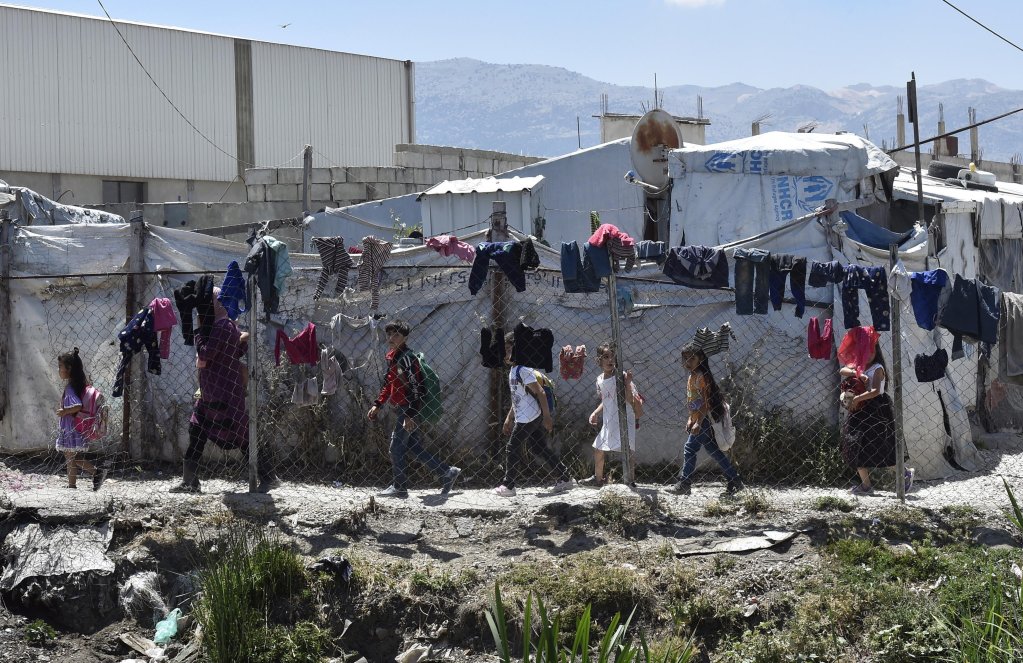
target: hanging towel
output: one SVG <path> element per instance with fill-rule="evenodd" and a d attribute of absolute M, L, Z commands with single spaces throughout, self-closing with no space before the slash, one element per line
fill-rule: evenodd
<path fill-rule="evenodd" d="M 280 365 L 280 354 L 282 344 L 291 364 L 305 364 L 316 365 L 320 357 L 316 337 L 316 326 L 310 321 L 303 330 L 292 339 L 283 330 L 277 329 L 274 352 L 276 365 Z"/>
<path fill-rule="evenodd" d="M 345 247 L 344 237 L 338 236 L 334 237 L 313 237 L 312 244 L 320 255 L 322 268 L 313 298 L 315 300 L 321 297 L 331 276 L 336 276 L 336 283 L 334 293 L 334 297 L 340 297 L 348 284 L 349 271 L 354 267 L 354 263 Z"/>
<path fill-rule="evenodd" d="M 153 313 L 153 330 L 159 334 L 159 344 L 160 356 L 164 361 L 170 357 L 171 331 L 178 321 L 169 298 L 155 298 L 149 306 Z"/>
<path fill-rule="evenodd" d="M 823 326 L 815 316 L 810 318 L 808 328 L 808 353 L 810 358 L 824 360 L 828 360 L 831 358 L 833 343 L 833 325 L 831 317 L 824 319 Z"/>

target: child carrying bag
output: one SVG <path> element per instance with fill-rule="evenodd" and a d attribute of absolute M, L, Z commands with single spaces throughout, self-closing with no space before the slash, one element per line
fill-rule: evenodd
<path fill-rule="evenodd" d="M 100 391 L 91 385 L 87 385 L 82 399 L 82 409 L 74 416 L 74 428 L 87 442 L 98 441 L 107 435 L 109 409 L 105 402 L 105 397 Z"/>
<path fill-rule="evenodd" d="M 727 403 L 723 403 L 723 413 L 718 421 L 712 421 L 712 428 L 717 446 L 720 450 L 725 451 L 729 450 L 734 444 L 736 435 L 732 420 L 730 413 L 730 408 Z"/>

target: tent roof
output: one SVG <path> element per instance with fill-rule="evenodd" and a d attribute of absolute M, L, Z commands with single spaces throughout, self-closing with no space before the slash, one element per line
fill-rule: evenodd
<path fill-rule="evenodd" d="M 423 196 L 430 196 L 448 194 L 488 193 L 529 191 L 544 179 L 542 175 L 531 177 L 520 177 L 502 178 L 490 177 L 478 179 L 469 178 L 458 180 L 447 180 L 435 185 L 419 195 L 420 200 Z"/>

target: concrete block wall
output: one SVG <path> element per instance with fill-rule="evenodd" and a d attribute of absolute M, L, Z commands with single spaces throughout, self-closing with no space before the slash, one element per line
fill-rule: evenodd
<path fill-rule="evenodd" d="M 998 181 L 1013 183 L 1023 183 L 1023 166 L 1002 162 L 982 160 L 976 164 L 979 169 L 993 173 Z M 915 157 L 913 151 L 903 150 L 894 154 L 893 159 L 901 166 L 909 168 L 915 168 Z M 941 155 L 938 160 L 947 163 L 959 164 L 963 168 L 968 168 L 970 161 L 969 157 Z M 934 158 L 933 154 L 928 152 L 921 152 L 921 167 L 926 171 L 928 165 Z"/>
<path fill-rule="evenodd" d="M 319 168 L 312 169 L 310 189 L 311 206 L 314 210 L 329 206 L 342 206 L 424 191 L 431 186 L 446 180 L 489 177 L 539 161 L 540 157 L 531 157 L 491 151 L 411 144 L 400 144 L 395 146 L 394 167 L 366 167 L 362 166 Z M 244 176 L 247 201 L 252 203 L 302 202 L 302 168 L 280 168 L 276 169 L 248 169 Z"/>

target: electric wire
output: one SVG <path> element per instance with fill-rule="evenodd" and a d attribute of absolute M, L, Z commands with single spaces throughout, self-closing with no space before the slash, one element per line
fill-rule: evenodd
<path fill-rule="evenodd" d="M 977 25 L 1011 46 L 1019 51 L 1023 52 L 1023 48 L 997 32 L 961 9 L 948 0 L 943 0 L 941 1 Z"/>

